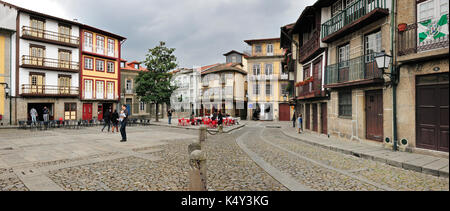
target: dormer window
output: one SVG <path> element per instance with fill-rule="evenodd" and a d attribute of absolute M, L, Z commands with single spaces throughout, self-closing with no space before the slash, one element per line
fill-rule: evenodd
<path fill-rule="evenodd" d="M 121 62 L 121 68 L 125 68 L 125 62 Z"/>
<path fill-rule="evenodd" d="M 139 69 L 139 64 L 135 64 L 135 69 Z"/>

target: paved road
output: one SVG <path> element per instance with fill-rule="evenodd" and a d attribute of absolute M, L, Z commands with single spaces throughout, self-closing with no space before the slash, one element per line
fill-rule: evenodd
<path fill-rule="evenodd" d="M 130 190 L 146 191 L 171 190 L 187 190 L 189 182 L 188 175 L 189 170 L 187 148 L 196 139 L 199 131 L 151 126 L 152 127 L 132 127 L 128 129 L 130 143 L 120 143 L 118 135 L 100 133 L 97 127 L 78 130 L 57 130 L 42 132 L 36 132 L 17 130 L 0 130 L 0 190 L 67 190 L 111 190 L 115 191 Z M 209 137 L 203 149 L 207 152 L 208 184 L 209 190 L 229 191 L 240 191 L 335 190 L 449 190 L 449 178 L 441 178 L 410 171 L 312 146 L 286 136 L 278 128 L 266 128 L 270 123 L 251 123 L 245 127 L 227 134 Z"/>

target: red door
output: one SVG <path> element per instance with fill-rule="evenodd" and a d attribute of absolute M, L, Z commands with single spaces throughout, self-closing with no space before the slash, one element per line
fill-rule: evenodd
<path fill-rule="evenodd" d="M 103 120 L 103 106 L 104 105 L 100 104 L 98 106 L 98 120 Z"/>
<path fill-rule="evenodd" d="M 328 134 L 327 129 L 327 103 L 322 103 L 321 106 L 321 122 L 322 134 Z"/>
<path fill-rule="evenodd" d="M 313 104 L 312 108 L 313 110 L 313 117 L 312 115 L 313 123 L 313 131 L 319 132 L 318 131 L 318 108 L 317 104 Z"/>
<path fill-rule="evenodd" d="M 367 91 L 366 94 L 366 138 L 368 139 L 383 142 L 383 99 L 382 90 L 375 90 L 373 91 Z"/>
<path fill-rule="evenodd" d="M 92 104 L 83 104 L 83 120 L 92 120 Z"/>
<path fill-rule="evenodd" d="M 290 121 L 291 116 L 290 113 L 290 108 L 289 104 L 279 104 L 279 121 Z"/>
<path fill-rule="evenodd" d="M 417 77 L 416 84 L 416 143 L 417 147 L 427 149 L 448 152 L 449 150 L 449 86 L 448 73 L 436 74 Z"/>
<path fill-rule="evenodd" d="M 305 128 L 308 130 L 310 130 L 310 104 L 306 104 L 305 110 L 306 108 L 305 117 L 305 121 L 306 125 Z"/>

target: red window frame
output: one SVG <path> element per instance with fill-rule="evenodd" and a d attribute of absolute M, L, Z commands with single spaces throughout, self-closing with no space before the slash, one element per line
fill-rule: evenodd
<path fill-rule="evenodd" d="M 115 62 L 107 61 L 106 64 L 106 72 L 108 73 L 113 73 L 114 75 L 115 71 Z M 108 70 L 108 64 L 110 64 L 110 62 L 113 66 L 113 71 L 111 72 Z"/>
<path fill-rule="evenodd" d="M 95 69 L 97 72 L 105 72 L 106 66 L 105 68 L 106 64 L 106 61 L 102 59 L 95 59 Z M 102 61 L 103 63 L 103 71 L 102 70 L 98 70 L 97 67 L 98 67 L 97 63 L 98 61 Z"/>
<path fill-rule="evenodd" d="M 89 70 L 93 71 L 94 70 L 94 66 L 95 60 L 93 57 L 84 56 L 83 63 L 83 67 L 85 70 Z M 91 59 L 92 61 L 92 67 L 91 69 L 87 68 L 86 67 L 86 59 Z"/>

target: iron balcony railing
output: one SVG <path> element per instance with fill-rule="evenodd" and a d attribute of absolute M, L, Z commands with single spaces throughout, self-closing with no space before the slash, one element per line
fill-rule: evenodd
<path fill-rule="evenodd" d="M 62 86 L 42 85 L 35 85 L 23 84 L 22 87 L 22 95 L 37 96 L 78 96 L 79 94 L 79 89 L 78 87 L 66 86 Z"/>
<path fill-rule="evenodd" d="M 25 55 L 23 55 L 22 58 L 22 65 L 30 66 L 35 67 L 42 67 L 54 69 L 59 69 L 64 70 L 75 71 L 73 72 L 79 71 L 79 63 L 77 62 L 69 61 L 65 60 L 53 59 L 41 57 L 37 57 Z"/>
<path fill-rule="evenodd" d="M 303 97 L 313 95 L 312 97 L 320 95 L 323 90 L 322 89 L 322 83 L 321 79 L 315 79 L 314 82 L 309 83 L 298 87 L 298 97 Z"/>
<path fill-rule="evenodd" d="M 449 34 L 440 32 L 439 29 L 443 28 L 446 25 L 448 29 L 449 21 L 449 14 L 443 16 L 439 19 L 433 19 L 419 23 L 409 24 L 406 27 L 404 31 L 398 31 L 398 55 L 401 56 L 412 54 L 420 52 L 449 47 Z"/>
<path fill-rule="evenodd" d="M 382 79 L 383 77 L 382 71 L 378 67 L 374 58 L 374 54 L 369 54 L 335 64 L 327 66 L 325 72 L 325 85 L 329 85 L 349 82 L 356 81 L 375 79 Z"/>
<path fill-rule="evenodd" d="M 385 9 L 387 8 L 386 0 L 359 0 L 349 5 L 342 11 L 323 24 L 322 25 L 322 39 L 338 31 L 347 25 L 352 23 L 356 21 L 367 14 L 378 8 Z"/>
<path fill-rule="evenodd" d="M 51 31 L 34 28 L 33 27 L 23 26 L 22 29 L 22 36 L 27 36 L 35 38 L 48 40 L 60 42 L 69 44 L 74 45 L 79 45 L 79 37 L 69 35 L 55 32 Z"/>

